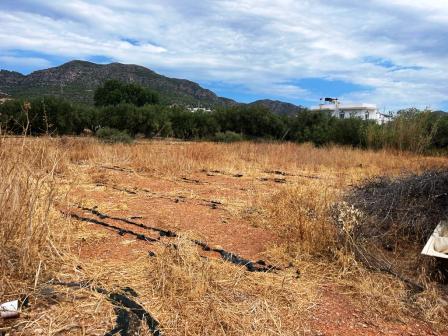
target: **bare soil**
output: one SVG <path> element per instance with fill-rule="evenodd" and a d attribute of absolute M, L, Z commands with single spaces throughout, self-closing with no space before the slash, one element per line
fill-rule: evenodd
<path fill-rule="evenodd" d="M 127 167 L 80 166 L 79 183 L 71 193 L 74 206 L 62 210 L 88 218 L 99 219 L 94 214 L 76 207 L 77 205 L 95 209 L 112 217 L 122 218 L 149 226 L 186 234 L 190 237 L 206 242 L 211 246 L 219 247 L 251 260 L 266 259 L 266 252 L 271 246 L 281 242 L 280 238 L 267 228 L 255 227 L 247 214 L 258 210 L 252 206 L 256 197 L 272 195 L 286 185 L 302 183 L 308 176 L 293 176 L 262 172 L 248 176 L 222 172 L 198 171 L 194 174 L 186 175 L 179 171 L 177 175 L 169 178 L 156 177 L 144 172 L 139 172 Z M 375 315 L 367 308 L 361 309 L 354 303 L 352 297 L 344 293 L 345 289 L 332 284 L 321 283 L 317 302 L 311 310 L 307 312 L 308 328 L 302 331 L 306 335 L 448 335 L 447 331 L 436 331 L 427 323 L 411 318 L 405 323 L 391 320 L 386 316 Z M 81 223 L 92 232 L 92 236 L 99 235 L 95 240 L 85 239 L 76 242 L 76 249 L 81 260 L 87 263 L 92 260 L 113 263 L 131 262 L 143 254 L 159 253 L 161 246 L 157 244 L 150 244 L 127 234 L 120 235 L 114 230 L 90 223 Z M 103 218 L 103 222 L 155 238 L 157 234 L 119 220 Z M 220 258 L 218 254 L 200 251 L 205 257 Z M 169 238 L 161 238 L 161 242 L 170 243 Z"/>

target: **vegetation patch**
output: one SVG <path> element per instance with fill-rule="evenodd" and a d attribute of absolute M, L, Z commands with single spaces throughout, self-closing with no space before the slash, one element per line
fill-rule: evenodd
<path fill-rule="evenodd" d="M 423 276 L 429 276 L 433 279 L 441 281 L 447 281 L 447 263 L 433 258 L 420 255 L 422 248 L 440 221 L 448 219 L 448 172 L 444 170 L 431 170 L 423 173 L 410 175 L 394 179 L 387 177 L 376 177 L 353 189 L 345 198 L 346 203 L 340 205 L 337 217 L 343 239 L 356 246 L 355 251 L 363 261 L 374 268 L 397 270 L 415 279 L 419 279 Z"/>
<path fill-rule="evenodd" d="M 100 128 L 96 133 L 96 137 L 100 139 L 102 141 L 106 143 L 123 143 L 128 144 L 133 142 L 133 138 L 127 133 L 124 131 L 122 131 L 115 129 L 107 127 L 103 127 L 105 128 Z"/>
<path fill-rule="evenodd" d="M 218 142 L 222 142 L 229 143 L 234 142 L 243 141 L 244 139 L 242 135 L 231 131 L 228 131 L 224 132 L 217 132 L 213 138 L 214 141 Z"/>

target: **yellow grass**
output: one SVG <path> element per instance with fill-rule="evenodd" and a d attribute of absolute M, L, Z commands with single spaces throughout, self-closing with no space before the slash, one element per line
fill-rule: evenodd
<path fill-rule="evenodd" d="M 61 161 L 63 157 L 61 152 L 45 139 L 33 141 L 14 139 L 0 139 L 0 280 L 2 284 L 0 291 L 0 296 L 11 294 L 15 294 L 26 286 L 37 285 L 41 279 L 48 278 L 48 269 L 53 261 L 58 257 L 61 240 L 65 241 L 65 227 L 56 221 L 61 218 L 53 207 L 56 199 L 61 196 L 58 192 L 57 175 L 63 168 Z"/>
<path fill-rule="evenodd" d="M 3 285 L 0 291 L 0 302 L 22 292 L 31 293 L 38 301 L 40 286 L 47 286 L 50 277 L 67 281 L 90 280 L 110 290 L 130 286 L 140 294 L 139 302 L 158 318 L 166 335 L 298 335 L 306 333 L 313 305 L 321 294 L 318 287 L 329 284 L 341 289 L 354 303 L 384 319 L 398 319 L 406 321 L 416 314 L 422 319 L 443 327 L 446 322 L 446 308 L 438 299 L 440 292 L 433 286 L 410 303 L 406 288 L 400 281 L 390 276 L 367 271 L 339 246 L 330 209 L 349 188 L 367 178 L 380 175 L 392 176 L 448 166 L 448 160 L 441 157 L 425 157 L 411 154 L 386 151 L 366 151 L 340 147 L 316 148 L 311 145 L 256 143 L 249 142 L 229 144 L 145 141 L 130 145 L 106 145 L 89 138 L 23 139 L 0 139 L 0 278 Z M 134 262 L 84 260 L 77 255 L 77 244 L 82 241 L 100 245 L 104 236 L 91 232 L 91 227 L 63 217 L 58 210 L 78 200 L 88 205 L 91 200 L 81 200 L 71 194 L 71 185 L 120 183 L 120 179 L 100 170 L 101 166 L 125 168 L 137 177 L 144 176 L 166 180 L 197 174 L 203 170 L 217 170 L 231 174 L 239 173 L 252 182 L 253 192 L 245 199 L 227 199 L 231 217 L 246 216 L 252 225 L 274 232 L 280 239 L 264 253 L 273 261 L 298 267 L 302 275 L 298 281 L 291 270 L 278 274 L 255 274 L 246 272 L 240 267 L 219 261 L 202 258 L 188 240 L 181 238 L 177 241 L 178 249 L 160 248 L 157 257 L 138 256 Z M 113 306 L 100 295 L 87 290 L 66 289 L 59 289 L 64 302 L 39 312 L 32 311 L 20 326 L 25 335 L 35 328 L 49 335 L 69 333 L 75 335 L 104 333 L 114 325 Z M 291 174 L 286 185 L 258 189 L 259 178 L 274 170 Z M 66 313 L 75 306 L 77 313 Z M 256 209 L 248 214 L 246 209 Z"/>

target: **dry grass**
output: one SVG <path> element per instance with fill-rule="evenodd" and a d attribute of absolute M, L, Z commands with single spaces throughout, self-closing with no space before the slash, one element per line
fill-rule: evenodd
<path fill-rule="evenodd" d="M 58 256 L 61 240 L 65 238 L 64 228 L 61 224 L 59 215 L 54 209 L 53 205 L 58 194 L 58 189 L 56 175 L 64 169 L 61 159 L 61 153 L 51 145 L 50 141 L 44 139 L 36 141 L 25 139 L 0 139 L 0 268 L 0 280 L 2 284 L 0 291 L 0 296 L 17 293 L 26 287 L 37 285 L 41 279 L 47 278 L 54 268 L 52 264 Z"/>
<path fill-rule="evenodd" d="M 248 174 L 269 169 L 285 170 L 287 172 L 301 171 L 319 174 L 330 174 L 342 179 L 375 176 L 381 174 L 396 174 L 404 172 L 419 172 L 430 168 L 447 166 L 445 158 L 423 157 L 408 153 L 396 153 L 388 151 L 366 151 L 341 147 L 331 147 L 319 149 L 307 144 L 301 145 L 289 143 L 279 144 L 242 142 L 230 144 L 174 142 L 155 141 L 151 142 L 140 142 L 130 145 L 117 144 L 111 145 L 103 144 L 88 138 L 84 139 L 63 138 L 55 141 L 61 149 L 67 150 L 67 155 L 72 163 L 91 163 L 99 165 L 115 165 L 131 168 L 137 171 L 151 173 L 158 176 L 173 176 L 180 172 L 189 173 L 196 172 L 201 169 L 219 169 L 231 172 L 243 172 Z"/>
<path fill-rule="evenodd" d="M 322 182 L 310 182 L 306 181 L 302 184 L 298 184 L 284 189 L 277 193 L 263 204 L 259 205 L 265 211 L 252 218 L 254 222 L 261 223 L 265 227 L 276 232 L 278 236 L 282 238 L 285 253 L 293 259 L 306 260 L 313 256 L 328 256 L 336 246 L 336 234 L 335 227 L 328 215 L 331 206 L 336 198 L 336 193 L 331 189 L 322 184 Z"/>
<path fill-rule="evenodd" d="M 446 305 L 440 301 L 440 290 L 431 284 L 424 293 L 411 297 L 402 282 L 388 275 L 368 271 L 353 258 L 349 251 L 340 247 L 330 209 L 342 199 L 343 193 L 366 178 L 382 175 L 395 176 L 405 173 L 418 173 L 431 168 L 447 168 L 447 159 L 384 151 L 374 152 L 335 147 L 317 149 L 310 145 L 255 143 L 224 144 L 172 142 L 140 142 L 130 145 L 106 145 L 91 139 L 62 138 L 58 139 L 0 139 L 0 146 L 0 277 L 3 285 L 0 291 L 0 301 L 32 287 L 39 273 L 35 295 L 36 303 L 45 281 L 52 277 L 65 281 L 89 280 L 109 290 L 130 286 L 139 293 L 138 301 L 160 321 L 163 331 L 168 335 L 301 335 L 309 328 L 309 316 L 324 284 L 337 286 L 359 306 L 381 319 L 396 319 L 407 321 L 417 314 L 422 319 L 443 327 L 446 322 Z M 105 235 L 92 232 L 91 226 L 67 221 L 56 209 L 56 205 L 66 205 L 65 195 L 73 183 L 83 184 L 121 182 L 117 176 L 96 169 L 101 166 L 125 168 L 137 177 L 143 176 L 171 180 L 180 176 L 193 176 L 203 170 L 217 170 L 231 174 L 240 173 L 249 180 L 253 189 L 250 200 L 231 200 L 241 208 L 247 206 L 255 210 L 248 215 L 253 225 L 274 232 L 281 242 L 265 252 L 272 260 L 284 264 L 291 263 L 302 271 L 299 280 L 292 271 L 270 274 L 247 273 L 240 267 L 216 260 L 203 258 L 187 239 L 181 238 L 176 242 L 177 249 L 162 247 L 153 259 L 141 254 L 131 261 L 84 259 L 75 255 L 80 241 L 101 244 Z M 91 291 L 58 288 L 58 303 L 30 313 L 21 324 L 21 332 L 25 335 L 36 329 L 45 334 L 104 334 L 114 323 L 113 307 L 102 295 Z M 258 189 L 259 179 L 274 169 L 288 174 L 288 184 L 272 188 Z M 231 210 L 230 216 L 241 216 L 240 212 Z"/>
<path fill-rule="evenodd" d="M 165 323 L 164 327 L 171 335 L 208 335 L 213 334 L 234 335 L 249 334 L 264 335 L 293 335 L 298 334 L 305 329 L 304 321 L 305 313 L 315 298 L 318 279 L 303 278 L 299 280 L 292 274 L 277 275 L 260 273 L 256 274 L 246 272 L 240 268 L 227 263 L 207 260 L 200 257 L 195 246 L 188 241 L 181 239 L 177 243 L 178 249 L 167 249 L 149 264 L 148 278 L 152 285 L 154 306 L 159 306 L 159 316 Z"/>

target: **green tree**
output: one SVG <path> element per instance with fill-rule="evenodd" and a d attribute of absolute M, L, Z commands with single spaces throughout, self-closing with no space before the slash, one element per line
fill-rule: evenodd
<path fill-rule="evenodd" d="M 270 110 L 262 106 L 238 106 L 219 110 L 214 115 L 221 131 L 229 131 L 241 134 L 251 138 L 262 138 L 279 139 L 283 137 L 287 129 L 283 119 L 277 115 L 273 114 Z"/>
<path fill-rule="evenodd" d="M 331 119 L 328 113 L 305 110 L 293 117 L 289 117 L 288 126 L 289 124 L 289 131 L 287 137 L 288 140 L 299 142 L 312 142 L 318 146 L 326 144 L 330 141 Z"/>
<path fill-rule="evenodd" d="M 436 148 L 444 149 L 448 148 L 448 116 L 440 116 L 437 121 L 437 128 L 433 137 L 432 142 L 432 146 Z"/>
<path fill-rule="evenodd" d="M 157 104 L 159 101 L 159 97 L 155 92 L 136 84 L 126 84 L 116 80 L 108 80 L 101 86 L 96 89 L 94 96 L 95 106 L 115 106 L 121 104 L 132 104 L 136 106 L 142 106 L 146 104 Z"/>

